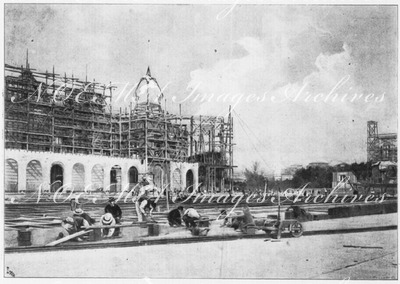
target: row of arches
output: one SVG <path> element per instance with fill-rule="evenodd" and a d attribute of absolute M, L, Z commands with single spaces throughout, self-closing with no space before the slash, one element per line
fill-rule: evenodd
<path fill-rule="evenodd" d="M 65 175 L 65 167 L 62 163 L 56 162 L 51 165 L 50 172 L 50 181 L 45 181 L 43 177 L 43 169 L 41 163 L 36 160 L 32 160 L 27 165 L 25 171 L 25 191 L 37 191 L 39 187 L 42 183 L 49 183 L 51 193 L 57 190 L 62 186 L 67 183 Z M 90 190 L 100 191 L 104 190 L 105 172 L 104 167 L 99 164 L 94 165 L 90 170 L 90 175 L 87 174 L 85 167 L 82 163 L 75 163 L 72 168 L 72 174 L 70 182 L 74 185 L 74 190 L 83 191 L 87 184 L 91 184 Z M 19 180 L 18 179 L 18 171 L 23 169 L 19 169 L 17 161 L 13 159 L 7 159 L 5 167 L 5 176 L 6 192 L 17 192 Z M 121 169 L 120 165 L 116 165 L 111 168 L 110 175 L 110 191 L 114 192 L 122 190 Z M 133 166 L 128 169 L 128 180 L 131 187 L 138 183 L 138 169 Z M 89 176 L 90 180 L 86 180 Z"/>
<path fill-rule="evenodd" d="M 19 169 L 17 160 L 8 158 L 5 164 L 5 178 L 6 192 L 18 192 L 22 187 L 24 191 L 37 191 L 41 184 L 50 184 L 49 189 L 52 193 L 56 191 L 65 184 L 72 183 L 75 191 L 83 191 L 88 184 L 90 184 L 89 190 L 96 191 L 108 190 L 111 192 L 117 192 L 121 191 L 123 186 L 121 166 L 117 165 L 113 166 L 107 175 L 104 168 L 101 164 L 96 164 L 88 170 L 82 163 L 73 163 L 71 176 L 67 176 L 65 166 L 60 162 L 55 162 L 51 164 L 50 171 L 50 175 L 44 175 L 44 170 L 39 160 L 32 160 L 27 164 L 26 169 Z M 170 189 L 176 191 L 182 190 L 184 185 L 191 193 L 194 185 L 194 175 L 192 170 L 187 170 L 186 173 L 185 185 L 182 184 L 183 180 L 181 170 L 177 168 L 172 172 Z M 168 184 L 168 179 L 164 169 L 161 165 L 155 165 L 152 169 L 152 177 L 154 185 L 159 188 L 162 188 Z M 129 190 L 139 182 L 139 174 L 138 170 L 135 166 L 131 166 L 125 174 L 127 174 L 126 182 L 129 182 Z M 18 171 L 25 171 L 24 175 L 20 175 Z M 21 188 L 20 182 L 25 183 Z M 25 181 L 20 178 L 24 177 Z"/>

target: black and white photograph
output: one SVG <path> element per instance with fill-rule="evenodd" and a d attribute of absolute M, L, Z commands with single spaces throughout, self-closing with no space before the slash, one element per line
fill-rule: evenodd
<path fill-rule="evenodd" d="M 246 283 L 256 281 L 327 281 L 339 283 L 370 280 L 395 284 L 398 280 L 398 192 L 397 143 L 398 121 L 398 2 L 347 1 L 271 2 L 241 0 L 196 2 L 156 1 L 111 2 L 51 1 L 2 2 L 3 28 L 3 68 L 1 121 L 2 243 L 3 280 L 27 282 L 118 281 L 145 283 L 231 281 Z"/>

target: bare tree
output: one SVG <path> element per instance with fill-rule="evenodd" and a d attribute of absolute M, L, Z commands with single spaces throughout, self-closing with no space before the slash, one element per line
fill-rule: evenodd
<path fill-rule="evenodd" d="M 262 190 L 264 191 L 267 180 L 264 172 L 261 168 L 259 162 L 255 161 L 252 165 L 250 169 L 245 168 L 244 175 L 245 175 L 247 188 L 252 191 L 258 190 Z"/>

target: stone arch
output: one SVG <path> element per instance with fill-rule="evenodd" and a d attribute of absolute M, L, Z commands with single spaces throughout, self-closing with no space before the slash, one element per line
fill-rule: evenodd
<path fill-rule="evenodd" d="M 181 172 L 179 168 L 177 168 L 173 171 L 172 176 L 172 190 L 174 191 L 178 190 L 179 192 L 182 188 L 182 181 Z"/>
<path fill-rule="evenodd" d="M 165 175 L 163 167 L 160 165 L 158 164 L 153 167 L 153 180 L 154 184 L 158 189 L 162 190 L 162 189 L 165 185 Z"/>
<path fill-rule="evenodd" d="M 63 186 L 64 182 L 64 167 L 63 163 L 59 162 L 54 162 L 51 167 L 50 172 L 50 181 L 51 189 L 50 187 L 51 192 L 55 192 L 56 191 L 61 187 Z"/>
<path fill-rule="evenodd" d="M 206 182 L 207 182 L 206 176 L 207 174 L 207 170 L 205 166 L 203 165 L 202 164 L 199 168 L 198 173 L 198 184 L 199 188 L 203 191 L 207 190 L 207 186 Z"/>
<path fill-rule="evenodd" d="M 121 166 L 117 165 L 115 165 L 111 168 L 110 173 L 110 192 L 117 192 L 121 191 L 121 172 L 122 174 Z"/>
<path fill-rule="evenodd" d="M 31 160 L 28 164 L 26 168 L 26 191 L 37 191 L 42 183 L 43 181 L 42 167 L 40 162 L 37 160 Z"/>
<path fill-rule="evenodd" d="M 5 191 L 8 192 L 18 192 L 18 164 L 16 160 L 9 158 L 10 159 L 6 159 L 5 168 Z"/>
<path fill-rule="evenodd" d="M 188 190 L 189 193 L 193 192 L 194 180 L 194 175 L 192 170 L 190 168 L 186 173 L 186 188 L 184 189 Z"/>
<path fill-rule="evenodd" d="M 131 166 L 128 171 L 128 179 L 130 184 L 137 184 L 138 182 L 138 170 L 135 166 Z"/>
<path fill-rule="evenodd" d="M 91 171 L 91 179 L 92 189 L 98 191 L 103 191 L 104 187 L 104 169 L 101 165 L 97 164 L 95 165 L 94 165 Z"/>
<path fill-rule="evenodd" d="M 75 163 L 73 166 L 72 171 L 72 185 L 75 191 L 83 191 L 85 187 L 85 168 L 83 164 L 79 163 Z"/>

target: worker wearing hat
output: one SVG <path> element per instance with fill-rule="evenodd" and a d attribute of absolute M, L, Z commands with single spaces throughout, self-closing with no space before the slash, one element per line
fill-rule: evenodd
<path fill-rule="evenodd" d="M 87 227 L 90 225 L 89 224 L 86 220 L 81 217 L 67 217 L 62 221 L 61 225 L 67 232 L 68 236 L 83 230 Z M 58 237 L 58 239 L 63 238 L 64 234 L 61 232 Z M 78 237 L 72 240 L 81 241 L 82 241 L 82 239 Z"/>
<path fill-rule="evenodd" d="M 107 213 L 101 216 L 101 221 L 100 221 L 103 226 L 114 226 L 116 225 L 116 221 L 111 213 Z M 117 228 L 104 228 L 103 227 L 102 232 L 103 237 L 110 237 L 115 236 L 116 231 L 115 229 Z"/>
<path fill-rule="evenodd" d="M 77 208 L 74 210 L 73 217 L 80 217 L 86 220 L 89 224 L 89 225 L 93 225 L 95 223 L 95 219 L 91 218 L 87 213 L 82 210 L 84 209 L 78 208 Z"/>
<path fill-rule="evenodd" d="M 115 203 L 115 199 L 114 197 L 110 197 L 109 199 L 109 203 L 105 208 L 105 213 L 110 213 L 117 224 L 118 224 L 122 223 L 120 222 L 122 215 L 122 211 L 120 207 Z M 118 228 L 116 228 L 114 235 L 119 235 L 120 229 Z"/>
<path fill-rule="evenodd" d="M 72 217 L 67 217 L 62 221 L 61 225 L 70 235 L 76 233 L 77 231 L 77 227 L 75 221 Z"/>

